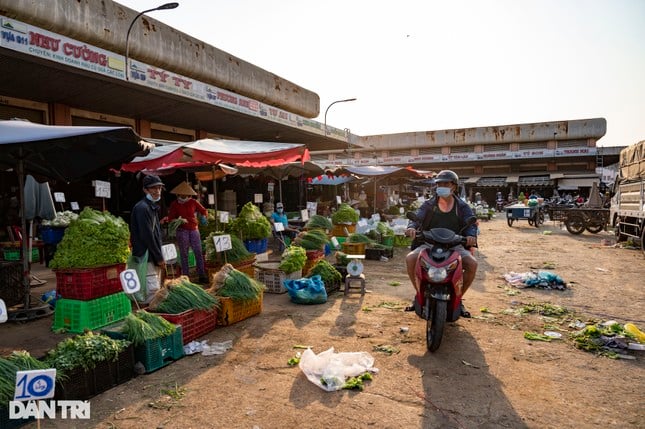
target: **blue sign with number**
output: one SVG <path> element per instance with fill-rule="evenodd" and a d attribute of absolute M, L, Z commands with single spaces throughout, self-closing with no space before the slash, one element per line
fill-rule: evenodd
<path fill-rule="evenodd" d="M 14 400 L 19 401 L 39 400 L 42 399 L 53 398 L 55 394 L 55 389 L 56 369 L 52 368 L 53 369 L 20 371 L 16 372 L 16 383 L 15 387 Z"/>

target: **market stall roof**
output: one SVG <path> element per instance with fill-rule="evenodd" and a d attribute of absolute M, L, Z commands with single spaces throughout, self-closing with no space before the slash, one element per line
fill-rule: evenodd
<path fill-rule="evenodd" d="M 384 166 L 346 166 L 334 170 L 334 175 L 347 174 L 354 174 L 358 176 L 386 176 L 390 175 L 405 176 L 412 178 L 417 177 L 417 178 L 423 175 L 410 167 Z"/>
<path fill-rule="evenodd" d="M 281 180 L 290 177 L 313 177 L 318 176 L 324 173 L 324 169 L 316 163 L 309 161 L 304 162 L 291 162 L 278 165 L 274 165 L 262 167 L 242 167 L 238 168 L 238 174 L 243 175 L 261 175 L 270 177 L 277 180 Z"/>
<path fill-rule="evenodd" d="M 220 163 L 233 164 L 239 167 L 259 167 L 276 166 L 296 161 L 306 161 L 311 158 L 305 145 L 299 144 L 277 143 L 252 141 L 201 139 L 194 142 L 157 146 L 149 156 L 135 158 L 132 162 L 122 165 L 121 170 L 133 172 L 144 170 L 154 170 L 162 168 L 197 168 L 201 166 L 205 167 Z"/>
<path fill-rule="evenodd" d="M 319 185 L 332 186 L 339 185 L 353 181 L 356 177 L 349 175 L 334 176 L 326 175 L 320 175 L 322 176 L 313 177 L 309 182 L 310 184 L 315 185 Z"/>
<path fill-rule="evenodd" d="M 129 127 L 89 127 L 67 126 L 50 126 L 19 120 L 2 120 L 0 124 L 0 167 L 14 170 L 18 176 L 21 213 L 25 213 L 25 174 L 30 173 L 58 179 L 68 182 L 86 177 L 92 172 L 128 161 L 138 154 L 146 154 L 154 146 L 145 142 Z M 25 291 L 25 310 L 30 309 L 30 271 L 28 261 L 28 238 L 26 232 L 26 217 L 21 215 L 23 278 L 23 284 Z"/>
<path fill-rule="evenodd" d="M 129 127 L 105 127 L 53 126 L 38 124 L 20 120 L 2 120 L 0 124 L 0 165 L 4 168 L 16 168 L 18 161 L 23 161 L 24 173 L 38 174 L 68 182 L 79 179 L 99 169 L 127 162 L 138 154 L 147 154 L 153 145 L 144 141 Z"/>

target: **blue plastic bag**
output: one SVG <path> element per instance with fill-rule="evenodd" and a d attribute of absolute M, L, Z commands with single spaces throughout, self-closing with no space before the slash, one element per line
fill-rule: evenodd
<path fill-rule="evenodd" d="M 284 285 L 290 297 L 292 302 L 299 304 L 321 304 L 327 302 L 327 293 L 323 282 L 320 275 L 315 275 L 309 278 L 295 279 L 288 279 L 284 280 Z"/>

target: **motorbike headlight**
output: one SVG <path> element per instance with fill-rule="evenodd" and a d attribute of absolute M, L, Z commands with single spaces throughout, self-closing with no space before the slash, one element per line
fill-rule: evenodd
<path fill-rule="evenodd" d="M 429 267 L 428 270 L 428 276 L 430 281 L 433 282 L 440 282 L 446 279 L 447 275 L 447 270 L 443 267 L 439 268 L 433 267 Z"/>
<path fill-rule="evenodd" d="M 458 265 L 458 262 L 459 261 L 455 260 L 447 267 L 447 271 L 450 272 L 455 271 Z"/>

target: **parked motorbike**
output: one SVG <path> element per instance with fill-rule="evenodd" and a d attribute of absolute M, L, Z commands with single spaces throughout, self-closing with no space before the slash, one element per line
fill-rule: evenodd
<path fill-rule="evenodd" d="M 415 270 L 418 283 L 424 295 L 416 295 L 415 306 L 418 315 L 426 320 L 426 333 L 427 347 L 430 352 L 436 351 L 441 344 L 445 323 L 457 321 L 461 315 L 461 303 L 463 280 L 463 272 L 461 255 L 456 251 L 455 246 L 466 244 L 466 236 L 459 235 L 466 229 L 477 222 L 476 216 L 469 218 L 464 228 L 457 234 L 447 228 L 434 228 L 427 231 L 416 231 L 422 236 L 425 243 L 432 245 L 432 249 L 424 249 L 419 252 Z M 407 213 L 408 219 L 416 220 L 414 212 Z"/>
<path fill-rule="evenodd" d="M 498 199 L 497 201 L 496 199 L 496 208 L 497 212 L 501 212 L 504 211 L 505 203 L 506 202 L 502 199 Z"/>

